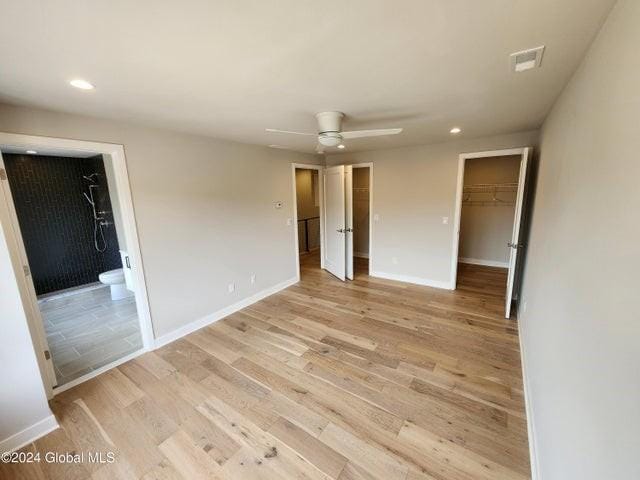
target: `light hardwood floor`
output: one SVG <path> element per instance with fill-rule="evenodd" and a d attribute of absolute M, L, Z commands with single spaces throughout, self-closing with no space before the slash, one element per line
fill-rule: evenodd
<path fill-rule="evenodd" d="M 127 478 L 251 480 L 256 479 L 422 480 L 437 479 L 526 479 L 530 474 L 516 321 L 502 318 L 504 274 L 500 270 L 460 265 L 460 289 L 451 292 L 367 277 L 360 262 L 355 282 L 343 283 L 317 268 L 317 257 L 307 256 L 302 260 L 303 281 L 238 313 L 57 396 L 51 404 L 62 428 L 26 447 L 26 451 L 87 452 L 116 452 L 114 464 L 37 464 L 0 467 L 2 478 L 103 479 Z"/>

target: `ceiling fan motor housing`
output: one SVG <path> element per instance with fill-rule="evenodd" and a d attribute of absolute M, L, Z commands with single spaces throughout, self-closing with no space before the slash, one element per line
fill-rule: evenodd
<path fill-rule="evenodd" d="M 330 112 L 322 112 L 317 114 L 316 116 L 318 123 L 318 130 L 319 134 L 325 133 L 332 132 L 338 133 L 342 131 L 342 121 L 345 115 L 341 112 L 332 111 Z"/>

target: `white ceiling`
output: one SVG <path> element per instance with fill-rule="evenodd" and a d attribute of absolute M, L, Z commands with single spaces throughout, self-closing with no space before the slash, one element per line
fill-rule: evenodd
<path fill-rule="evenodd" d="M 465 138 L 537 128 L 571 75 L 615 0 L 193 0 L 172 2 L 157 0 L 0 0 L 0 101 L 137 122 L 250 143 L 284 145 L 296 150 L 312 152 L 315 145 L 313 138 L 267 134 L 264 128 L 315 131 L 315 112 L 337 109 L 346 113 L 345 129 L 403 126 L 403 134 L 391 137 L 348 141 L 348 151 L 447 141 L 451 126 L 462 126 Z M 509 53 L 541 45 L 547 45 L 541 69 L 519 74 L 509 72 Z M 68 87 L 68 81 L 79 76 L 96 84 L 96 91 L 85 92 Z"/>

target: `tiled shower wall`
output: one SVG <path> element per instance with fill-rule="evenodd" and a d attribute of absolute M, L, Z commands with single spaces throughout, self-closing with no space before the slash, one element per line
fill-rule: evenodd
<path fill-rule="evenodd" d="M 36 291 L 38 295 L 96 282 L 100 272 L 122 267 L 103 162 L 102 156 L 85 159 L 32 155 L 3 154 L 7 174 Z M 106 252 L 100 253 L 94 248 L 94 225 L 91 207 L 84 197 L 83 192 L 89 193 L 88 182 L 82 177 L 95 172 L 99 174 L 97 181 L 99 187 L 94 190 L 94 197 L 97 201 L 97 210 L 110 212 L 103 216 L 111 225 L 103 228 L 107 245 Z"/>

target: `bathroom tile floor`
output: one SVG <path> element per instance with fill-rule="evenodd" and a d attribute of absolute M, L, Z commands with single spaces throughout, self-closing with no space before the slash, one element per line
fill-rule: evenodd
<path fill-rule="evenodd" d="M 114 302 L 110 296 L 109 286 L 97 286 L 89 289 L 84 288 L 77 291 L 67 291 L 60 295 L 48 295 L 39 299 L 39 304 L 59 386 L 64 384 L 142 348 L 141 337 L 134 296 Z"/>

